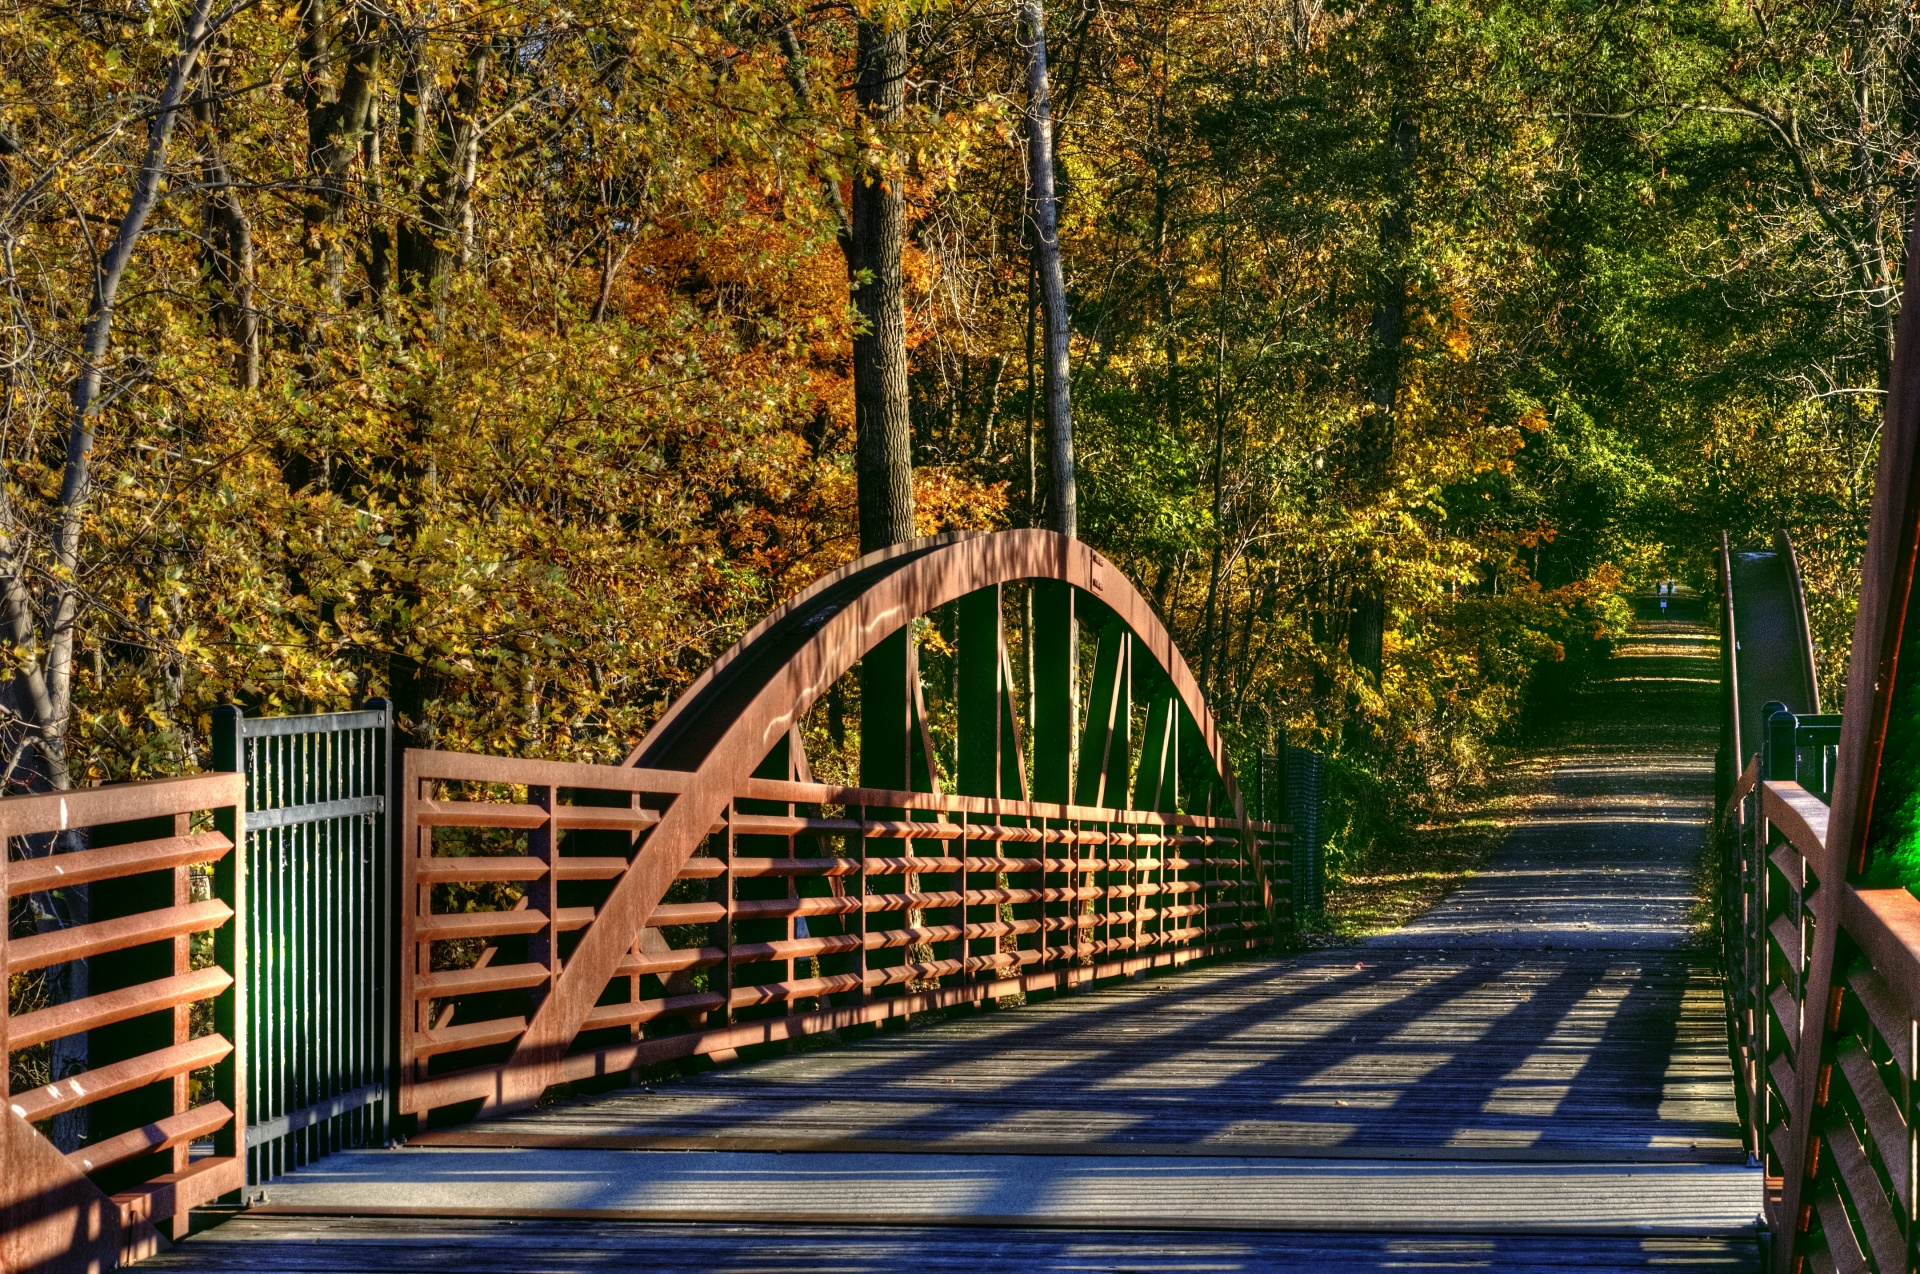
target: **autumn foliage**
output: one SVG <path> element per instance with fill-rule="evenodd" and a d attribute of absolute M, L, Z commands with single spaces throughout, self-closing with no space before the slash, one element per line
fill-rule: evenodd
<path fill-rule="evenodd" d="M 4 268 L 4 615 L 16 662 L 10 783 L 42 782 L 55 743 L 83 782 L 190 766 L 211 706 L 309 712 L 390 694 L 414 738 L 443 747 L 604 758 L 621 756 L 677 690 L 773 605 L 856 552 L 849 286 L 837 209 L 864 172 L 902 184 L 917 527 L 922 533 L 1047 523 L 1020 55 L 1007 6 L 911 6 L 907 124 L 882 138 L 850 106 L 853 10 L 593 0 L 583 8 L 345 3 L 84 8 L 20 0 L 0 6 L 0 268 Z M 1265 3 L 1164 9 L 1088 1 L 1050 11 L 1082 536 L 1122 565 L 1162 611 L 1242 753 L 1288 738 L 1338 755 L 1348 803 L 1417 817 L 1469 784 L 1545 669 L 1585 669 L 1624 631 L 1624 590 L 1670 572 L 1705 583 L 1703 545 L 1734 496 L 1698 476 L 1758 436 L 1831 427 L 1827 408 L 1787 406 L 1703 355 L 1736 282 L 1680 251 L 1744 199 L 1696 163 L 1696 204 L 1671 207 L 1681 134 L 1635 122 L 1680 78 L 1703 100 L 1726 89 L 1737 32 L 1639 13 L 1571 14 L 1550 6 Z M 103 271 L 147 171 L 159 176 L 116 293 L 103 357 L 86 351 Z M 1687 117 L 1688 136 L 1749 157 L 1745 180 L 1792 184 L 1725 111 Z M 95 438 L 83 501 L 65 487 L 80 419 Z M 1686 57 L 1569 60 L 1606 39 L 1625 49 L 1685 48 Z M 1785 366 L 1754 320 L 1725 347 Z M 1819 562 L 1834 592 L 1858 535 L 1846 531 Z M 71 689 L 64 715 L 36 707 L 33 679 Z M 101 388 L 81 413 L 72 398 L 91 363 Z M 72 514 L 78 557 L 62 558 L 61 518 Z"/>

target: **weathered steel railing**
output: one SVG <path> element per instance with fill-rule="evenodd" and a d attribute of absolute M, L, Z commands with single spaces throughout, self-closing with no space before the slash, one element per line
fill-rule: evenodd
<path fill-rule="evenodd" d="M 716 1054 L 974 1000 L 1079 983 L 1264 943 L 1267 906 L 1240 822 L 1205 816 L 1088 808 L 754 779 L 727 807 L 630 946 L 580 1028 L 580 1045 L 558 1068 L 561 1081 L 609 1075 L 677 1057 Z M 661 803 L 686 777 L 632 768 L 540 763 L 415 751 L 407 755 L 406 916 L 402 1110 L 415 1113 L 492 1094 L 499 1077 L 487 1064 L 525 1035 L 531 1013 L 609 888 L 643 854 Z M 1253 834 L 1284 863 L 1285 830 L 1257 824 Z M 452 799 L 460 791 L 499 792 L 513 799 Z"/>
<path fill-rule="evenodd" d="M 1826 891 L 1828 822 L 1842 718 L 1788 710 L 1782 699 L 1818 706 L 1804 615 L 1790 543 L 1781 535 L 1773 552 L 1723 553 L 1723 630 L 1728 704 L 1726 756 L 1752 747 L 1751 759 L 1728 790 L 1720 833 L 1720 947 L 1727 978 L 1730 1036 L 1749 1151 L 1765 1165 L 1769 1214 L 1783 1268 L 1892 1271 L 1915 1269 L 1914 1137 L 1916 940 L 1920 940 L 1920 902 L 1904 890 L 1863 890 L 1842 878 Z M 1839 897 L 1837 933 L 1823 950 L 1816 916 Z M 1786 1202 L 1789 1182 L 1800 1192 L 1797 1209 Z"/>
<path fill-rule="evenodd" d="M 1903 666 L 1919 630 L 1913 589 L 1920 511 L 1920 304 L 1912 295 L 1920 213 L 1916 213 L 1861 581 L 1837 751 L 1828 766 L 1832 728 L 1786 709 L 1818 710 L 1749 683 L 1754 654 L 1770 647 L 1775 668 L 1792 668 L 1805 644 L 1805 613 L 1793 578 L 1791 623 L 1748 624 L 1736 588 L 1726 592 L 1730 748 L 1721 774 L 1732 799 L 1723 814 L 1744 866 L 1722 875 L 1722 934 L 1736 1007 L 1734 1035 L 1754 1151 L 1765 1158 L 1775 1271 L 1905 1271 L 1920 1270 L 1920 1146 L 1915 1137 L 1920 1068 L 1920 836 L 1920 678 Z M 1796 780 L 1831 781 L 1831 806 Z M 1771 758 L 1754 758 L 1756 736 L 1775 732 Z"/>
<path fill-rule="evenodd" d="M 1266 945 L 1294 916 L 1291 828 L 1247 816 L 1220 735 L 1174 643 L 1126 579 L 1084 546 L 1041 531 L 925 539 L 861 559 L 787 603 L 695 682 L 624 765 L 590 765 L 416 751 L 405 754 L 394 864 L 384 857 L 389 721 L 384 712 L 249 721 L 230 708 L 216 719 L 215 774 L 0 801 L 6 892 L 45 913 L 39 932 L 5 941 L 0 961 L 10 975 L 72 970 L 36 1004 L 11 994 L 4 1046 L 9 1058 L 58 1068 L 8 1101 L 0 1192 L 0 1269 L 108 1267 L 154 1250 L 162 1223 L 180 1234 L 190 1210 L 345 1145 L 382 1139 L 392 1114 L 451 1115 L 526 1105 L 557 1083 L 632 1073 L 654 1061 L 735 1051 L 993 997 L 1054 989 Z M 813 781 L 803 718 L 841 677 L 857 678 L 857 747 L 833 763 L 858 783 Z M 947 692 L 932 726 L 915 628 L 946 624 Z M 1003 584 L 1020 589 L 1024 680 L 1014 677 L 1003 611 Z M 387 1101 L 398 1056 L 399 1101 Z"/>
<path fill-rule="evenodd" d="M 1780 1100 L 1766 1081 L 1781 1052 L 1776 997 L 1798 994 L 1797 987 L 1783 985 L 1769 974 L 1774 968 L 1801 969 L 1806 949 L 1801 928 L 1804 881 L 1799 860 L 1792 857 L 1762 810 L 1764 780 L 1789 785 L 1798 803 L 1811 798 L 1823 807 L 1817 817 L 1825 823 L 1824 802 L 1832 776 L 1830 756 L 1839 734 L 1838 716 L 1795 715 L 1776 704 L 1764 727 L 1765 746 L 1736 781 L 1727 806 L 1728 817 L 1720 829 L 1719 877 L 1715 896 L 1721 900 L 1719 937 L 1729 1006 L 1730 1042 L 1748 1148 L 1756 1158 L 1765 1158 Z M 1799 781 L 1813 784 L 1811 793 Z"/>
<path fill-rule="evenodd" d="M 1838 926 L 1825 1003 L 1808 998 L 1819 948 L 1812 896 L 1824 891 L 1818 865 L 1827 861 L 1828 806 L 1795 781 L 1760 779 L 1757 759 L 1740 780 L 1732 830 L 1765 864 L 1742 875 L 1749 884 L 1725 914 L 1748 919 L 1727 947 L 1746 946 L 1749 954 L 1732 968 L 1746 970 L 1742 1020 L 1751 1147 L 1767 1166 L 1770 1220 L 1791 1267 L 1850 1271 L 1915 1269 L 1915 1227 L 1916 1097 L 1916 1027 L 1920 1020 L 1920 900 L 1904 889 L 1861 889 L 1840 879 L 1831 886 L 1839 897 Z M 1782 1215 L 1784 1184 L 1794 1173 L 1801 1145 L 1809 1156 L 1802 1217 Z M 1818 1081 L 1803 1093 L 1801 1076 L 1809 1065 L 1818 1068 Z"/>
<path fill-rule="evenodd" d="M 720 1053 L 979 998 L 1059 986 L 1262 943 L 1290 914 L 1287 828 L 1247 819 L 1219 733 L 1179 653 L 1147 604 L 1118 571 L 1083 545 L 1042 531 L 926 539 L 871 555 L 822 580 L 774 613 L 694 684 L 620 768 L 414 752 L 406 756 L 400 851 L 404 875 L 401 1111 L 418 1115 L 477 1102 L 482 1110 L 525 1106 L 554 1084 L 622 1073 L 664 1058 Z M 859 785 L 811 783 L 801 722 L 838 679 L 859 668 Z M 952 624 L 955 795 L 945 794 L 911 626 L 938 611 Z M 1024 696 L 1007 657 L 1002 587 L 1028 588 Z M 1095 638 L 1088 678 L 1078 672 L 1083 630 Z"/>
<path fill-rule="evenodd" d="M 214 711 L 213 768 L 244 773 L 247 805 L 249 1121 L 246 1134 L 250 1184 L 260 1184 L 335 1150 L 386 1142 L 390 1125 L 395 1053 L 394 871 L 388 826 L 392 736 L 391 707 L 378 699 L 362 711 L 250 719 L 233 707 Z"/>
<path fill-rule="evenodd" d="M 244 1034 L 244 861 L 232 851 L 244 818 L 241 777 L 216 774 L 0 800 L 0 828 L 10 852 L 0 856 L 0 893 L 76 923 L 10 939 L 0 930 L 0 963 L 14 992 L 15 978 L 84 963 L 87 981 L 80 996 L 15 1012 L 11 993 L 0 1044 L 10 1061 L 64 1041 L 83 1042 L 84 1069 L 6 1095 L 4 1173 L 0 1173 L 0 1234 L 8 1269 L 106 1269 L 154 1251 L 160 1224 L 182 1235 L 190 1209 L 244 1185 Z M 63 1153 L 48 1136 L 50 1120 L 84 1110 L 84 1143 Z"/>

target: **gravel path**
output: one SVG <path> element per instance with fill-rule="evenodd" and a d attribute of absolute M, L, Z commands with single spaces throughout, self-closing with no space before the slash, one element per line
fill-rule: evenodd
<path fill-rule="evenodd" d="M 1488 865 L 1433 909 L 1400 930 L 1376 936 L 1367 945 L 1383 949 L 1678 950 L 1691 946 L 1690 915 L 1696 904 L 1696 866 L 1712 801 L 1714 726 L 1718 689 L 1715 634 L 1695 621 L 1642 621 L 1615 662 L 1613 675 L 1571 699 L 1552 742 L 1552 771 L 1546 790 L 1510 831 Z"/>

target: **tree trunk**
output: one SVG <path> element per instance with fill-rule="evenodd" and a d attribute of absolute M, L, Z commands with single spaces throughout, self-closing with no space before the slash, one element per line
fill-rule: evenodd
<path fill-rule="evenodd" d="M 422 207 L 426 169 L 431 151 L 436 77 L 431 66 L 425 63 L 425 50 L 417 44 L 409 52 L 408 63 L 400 79 L 397 122 L 400 163 L 407 178 L 406 199 L 421 215 L 400 215 L 395 233 L 397 285 L 403 296 L 424 291 L 440 272 L 435 256 L 435 241 Z"/>
<path fill-rule="evenodd" d="M 1214 690 L 1216 619 L 1219 610 L 1222 557 L 1226 533 L 1224 522 L 1224 442 L 1229 406 L 1226 359 L 1227 337 L 1226 292 L 1229 262 L 1228 226 L 1223 212 L 1220 228 L 1218 268 L 1220 292 L 1216 309 L 1216 369 L 1214 403 L 1214 433 L 1211 469 L 1211 514 L 1212 536 L 1208 587 L 1205 600 L 1200 651 L 1200 680 L 1203 693 L 1212 698 Z"/>
<path fill-rule="evenodd" d="M 418 48 L 402 79 L 400 131 L 402 148 L 414 160 L 417 184 L 412 192 L 414 215 L 402 221 L 397 237 L 400 292 L 427 297 L 431 306 L 436 336 L 444 331 L 448 286 L 455 271 L 471 251 L 471 196 L 476 183 L 482 107 L 495 56 L 493 41 L 481 37 L 471 45 L 450 97 L 435 111 L 436 75 Z"/>
<path fill-rule="evenodd" d="M 851 186 L 850 287 L 861 325 L 853 343 L 856 432 L 856 468 L 861 550 L 867 553 L 914 537 L 911 442 L 904 307 L 904 205 L 899 175 L 890 156 L 883 169 L 858 171 Z M 905 26 L 862 19 L 858 26 L 857 106 L 884 143 L 890 140 L 903 118 L 907 47 Z"/>
<path fill-rule="evenodd" d="M 1037 485 L 1038 471 L 1036 444 L 1036 427 L 1038 396 L 1036 349 L 1036 306 L 1035 301 L 1037 261 L 1031 257 L 1028 265 L 1025 304 L 1025 367 L 1026 377 L 1025 416 L 1026 483 L 1028 526 L 1039 527 L 1041 503 Z"/>
<path fill-rule="evenodd" d="M 1172 275 L 1171 247 L 1169 231 L 1171 190 L 1167 172 L 1168 158 L 1163 149 L 1155 158 L 1154 248 L 1160 296 L 1162 336 L 1166 380 L 1164 398 L 1164 408 L 1167 432 L 1176 438 L 1182 427 L 1183 408 L 1181 395 L 1178 332 L 1175 320 L 1175 290 Z"/>
<path fill-rule="evenodd" d="M 811 113 L 812 107 L 805 52 L 789 19 L 781 23 L 776 31 L 776 39 L 782 51 L 785 75 L 798 103 L 803 110 Z M 854 252 L 851 239 L 851 216 L 838 181 L 830 176 L 821 176 L 822 193 L 835 218 L 837 240 L 851 271 Z"/>
<path fill-rule="evenodd" d="M 1028 164 L 1036 255 L 1044 315 L 1044 352 L 1047 398 L 1047 430 L 1053 528 L 1068 537 L 1077 536 L 1077 492 L 1072 430 L 1068 311 L 1058 237 L 1058 208 L 1055 190 L 1053 128 L 1049 89 L 1045 21 L 1042 0 L 1021 0 L 1020 39 L 1027 52 L 1028 131 Z"/>
<path fill-rule="evenodd" d="M 306 258 L 319 263 L 325 288 L 337 306 L 344 298 L 345 255 L 338 226 L 348 200 L 347 176 L 370 124 L 382 52 L 377 36 L 379 20 L 357 6 L 348 19 L 345 76 L 336 83 L 333 67 L 331 19 L 325 0 L 306 0 L 303 10 L 302 54 L 308 131 L 308 166 L 313 194 L 304 207 Z"/>
<path fill-rule="evenodd" d="M 392 238 L 383 214 L 386 195 L 384 161 L 378 100 L 377 96 L 369 111 L 362 151 L 366 204 L 369 214 L 362 263 L 367 276 L 370 301 L 384 314 L 391 282 L 392 262 Z"/>
<path fill-rule="evenodd" d="M 82 600 L 80 549 L 85 509 L 90 497 L 96 403 L 102 388 L 118 289 L 148 219 L 159 202 L 167 164 L 167 149 L 209 33 L 211 0 L 196 0 L 183 29 L 180 50 L 171 66 L 149 126 L 149 143 L 126 211 L 107 250 L 96 261 L 88 317 L 80 339 L 80 369 L 71 391 L 72 406 L 52 540 L 55 582 L 43 645 L 37 635 L 21 546 L 9 536 L 0 537 L 0 607 L 8 634 L 24 666 L 18 678 L 31 706 L 49 784 L 58 791 L 72 786 L 64 742 L 70 717 L 73 648 Z M 7 510 L 0 507 L 0 526 L 13 524 Z M 33 658 L 37 646 L 45 654 Z"/>
<path fill-rule="evenodd" d="M 616 278 L 634 243 L 634 239 L 630 236 L 617 243 L 610 231 L 603 248 L 601 274 L 596 301 L 590 315 L 590 321 L 595 324 L 604 323 L 610 304 Z"/>
<path fill-rule="evenodd" d="M 258 314 L 254 307 L 255 257 L 251 221 L 240 202 L 229 166 L 220 151 L 219 93 L 210 76 L 204 76 L 195 114 L 202 129 L 200 165 L 203 188 L 202 217 L 202 274 L 213 295 L 212 315 L 215 331 L 235 344 L 234 376 L 237 383 L 249 390 L 258 388 L 261 370 Z"/>
<path fill-rule="evenodd" d="M 1376 298 L 1369 328 L 1368 390 L 1369 408 L 1359 465 L 1362 480 L 1375 492 L 1390 480 L 1397 441 L 1396 407 L 1406 323 L 1408 256 L 1411 240 L 1411 178 L 1419 141 L 1419 124 L 1403 109 L 1396 111 L 1386 159 L 1388 197 L 1378 230 L 1380 262 L 1376 277 Z"/>
<path fill-rule="evenodd" d="M 202 160 L 202 173 L 207 186 L 203 208 L 203 228 L 206 240 L 205 271 L 216 293 L 213 317 L 218 332 L 235 343 L 234 377 L 245 390 L 258 389 L 261 371 L 258 316 L 254 304 L 255 257 L 251 223 L 238 199 L 230 171 L 224 161 L 209 147 Z"/>
<path fill-rule="evenodd" d="M 1370 323 L 1367 380 L 1368 402 L 1353 466 L 1361 495 L 1377 498 L 1391 482 L 1397 443 L 1397 403 L 1405 330 L 1415 162 L 1418 154 L 1419 130 L 1406 85 L 1395 85 L 1391 133 L 1383 154 L 1386 198 L 1378 230 L 1379 263 L 1375 280 L 1375 303 Z M 1385 583 L 1376 566 L 1362 566 L 1362 577 L 1352 593 L 1348 638 L 1349 660 L 1378 686 L 1384 669 Z M 1410 42 L 1411 12 L 1404 7 L 1397 16 L 1398 37 L 1390 40 L 1390 49 L 1402 52 Z"/>

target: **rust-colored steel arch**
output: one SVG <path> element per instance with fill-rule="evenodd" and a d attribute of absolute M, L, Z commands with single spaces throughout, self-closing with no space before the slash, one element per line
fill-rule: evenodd
<path fill-rule="evenodd" d="M 1023 580 L 1058 580 L 1094 595 L 1118 616 L 1158 662 L 1191 715 L 1239 814 L 1244 812 L 1223 740 L 1186 662 L 1151 606 L 1119 569 L 1083 543 L 1046 530 L 1016 530 L 997 533 L 956 533 L 920 539 L 871 553 L 821 579 L 770 614 L 696 680 L 626 759 L 628 764 L 654 769 L 699 771 L 711 763 L 745 778 L 817 699 L 879 642 L 915 618 L 973 591 Z"/>
<path fill-rule="evenodd" d="M 530 1104 L 561 1077 L 561 1064 L 591 1011 L 655 908 L 752 773 L 811 705 L 878 643 L 921 615 L 976 590 L 1023 580 L 1059 580 L 1092 594 L 1115 613 L 1158 662 L 1192 719 L 1241 822 L 1245 816 L 1223 740 L 1186 662 L 1148 603 L 1117 568 L 1086 545 L 1048 531 L 1021 530 L 991 534 L 955 534 L 918 540 L 868 555 L 819 581 L 770 615 L 690 687 L 629 758 L 629 765 L 688 775 L 628 871 L 618 880 L 499 1071 L 494 1100 L 505 1109 Z"/>

